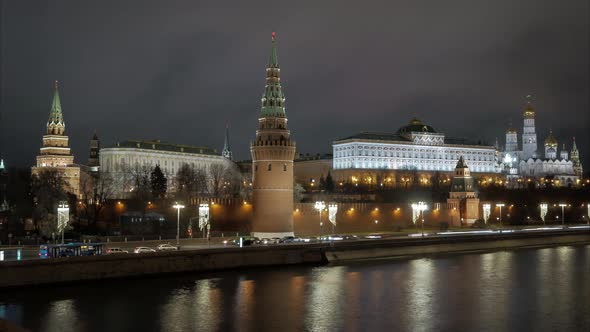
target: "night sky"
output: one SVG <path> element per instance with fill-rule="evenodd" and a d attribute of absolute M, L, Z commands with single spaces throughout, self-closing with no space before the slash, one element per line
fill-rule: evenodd
<path fill-rule="evenodd" d="M 504 143 L 504 133 L 511 118 L 521 137 L 525 95 L 533 94 L 540 147 L 551 127 L 560 144 L 566 142 L 568 150 L 575 135 L 586 169 L 590 168 L 589 99 L 589 6 L 587 0 L 556 1 L 552 0 L 350 1 L 236 1 L 232 3 L 187 1 L 24 1 L 0 0 L 1 130 L 0 153 L 9 166 L 33 166 L 49 114 L 54 80 L 59 80 L 67 133 L 78 164 L 87 162 L 89 140 L 96 129 L 104 147 L 124 139 L 157 139 L 178 143 L 207 146 L 222 150 L 225 123 L 229 121 L 232 148 L 237 159 L 250 159 L 249 142 L 254 138 L 270 47 L 271 31 L 277 32 L 280 65 L 290 127 L 300 153 L 331 152 L 331 141 L 362 131 L 395 131 L 415 116 L 449 136 Z"/>

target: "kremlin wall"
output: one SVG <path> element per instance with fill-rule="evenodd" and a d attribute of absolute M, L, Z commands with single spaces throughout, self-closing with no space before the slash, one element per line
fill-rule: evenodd
<path fill-rule="evenodd" d="M 121 234 L 154 233 L 156 228 L 142 224 L 151 223 L 146 216 L 147 211 L 153 220 L 174 220 L 169 207 L 177 195 L 176 178 L 180 169 L 186 165 L 206 170 L 212 169 L 215 165 L 235 171 L 232 179 L 221 178 L 225 187 L 239 187 L 239 191 L 220 193 L 210 189 L 212 178 L 207 179 L 206 187 L 192 196 L 182 229 L 188 230 L 188 218 L 194 218 L 199 202 L 209 202 L 211 227 L 214 232 L 248 232 L 260 237 L 275 237 L 333 233 L 327 210 L 322 212 L 320 228 L 320 213 L 314 206 L 314 201 L 338 202 L 335 233 L 390 231 L 421 226 L 421 219 L 427 227 L 460 227 L 485 223 L 483 207 L 489 203 L 491 209 L 487 223 L 540 223 L 539 208 L 540 201 L 516 207 L 520 212 L 511 211 L 511 204 L 500 213 L 497 204 L 507 199 L 502 196 L 491 198 L 479 197 L 479 190 L 490 186 L 513 190 L 522 197 L 524 189 L 569 187 L 580 188 L 590 184 L 583 177 L 579 153 L 574 139 L 570 153 L 563 148 L 557 157 L 557 141 L 551 132 L 543 150 L 538 146 L 534 120 L 536 112 L 529 97 L 523 114 L 524 124 L 520 144 L 515 129 L 511 128 L 506 132 L 506 147 L 450 137 L 415 118 L 394 133 L 363 132 L 334 141 L 332 154 L 311 156 L 299 154 L 287 126 L 286 99 L 282 89 L 276 41 L 273 33 L 269 61 L 265 72 L 266 80 L 257 123 L 252 124 L 256 136 L 250 147 L 252 161 L 235 162 L 230 148 L 228 126 L 221 155 L 214 149 L 155 141 L 126 141 L 102 148 L 95 132 L 90 143 L 89 165 L 76 164 L 68 146 L 69 138 L 66 134 L 64 116 L 56 81 L 47 129 L 36 165 L 31 168 L 33 176 L 45 169 L 56 169 L 66 176 L 67 190 L 83 201 L 82 179 L 109 175 L 118 181 L 126 178 L 133 169 L 160 167 L 168 182 L 167 197 L 160 198 L 160 202 L 139 202 L 148 208 L 130 209 L 128 200 L 137 192 L 134 183 L 121 183 L 109 197 L 108 207 L 101 217 L 102 229 L 108 232 L 115 230 Z M 583 222 L 588 217 L 582 201 L 570 200 L 566 220 Z M 407 191 L 422 190 L 422 195 L 387 200 L 387 192 Z M 425 210 L 419 217 L 409 204 L 424 200 Z M 559 209 L 550 209 L 547 219 L 559 223 Z M 330 176 L 334 187 L 326 190 L 325 180 Z M 162 234 L 162 227 L 158 226 L 156 231 Z"/>

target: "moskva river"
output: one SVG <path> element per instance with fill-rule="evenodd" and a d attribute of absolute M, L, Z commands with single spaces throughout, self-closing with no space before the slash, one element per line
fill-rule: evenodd
<path fill-rule="evenodd" d="M 443 256 L 404 260 L 373 260 L 335 266 L 250 269 L 206 274 L 186 274 L 178 276 L 85 283 L 72 286 L 53 286 L 3 291 L 0 295 L 0 318 L 8 319 L 34 331 L 76 332 L 95 331 L 421 331 L 590 331 L 590 246 L 566 246 L 562 247 Z"/>

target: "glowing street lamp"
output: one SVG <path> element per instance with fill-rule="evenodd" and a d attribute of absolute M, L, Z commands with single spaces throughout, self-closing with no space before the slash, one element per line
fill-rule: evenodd
<path fill-rule="evenodd" d="M 487 224 L 488 221 L 491 213 L 491 204 L 487 203 L 486 203 L 482 205 L 483 209 L 483 214 L 484 222 Z"/>
<path fill-rule="evenodd" d="M 186 206 L 176 203 L 172 207 L 177 209 L 177 228 L 176 243 L 177 247 L 179 246 L 180 228 L 180 209 L 182 209 Z"/>
<path fill-rule="evenodd" d="M 205 238 L 205 228 L 207 228 L 207 238 L 209 238 L 210 224 L 210 215 L 209 213 L 210 209 L 209 204 L 205 203 L 201 203 L 199 206 L 199 226 L 200 232 L 201 230 L 203 234 L 203 238 Z"/>
<path fill-rule="evenodd" d="M 329 215 L 328 216 L 330 221 L 332 225 L 332 233 L 333 235 L 335 231 L 336 221 L 336 216 L 338 208 L 337 204 L 330 204 L 328 207 L 328 211 Z"/>
<path fill-rule="evenodd" d="M 498 218 L 500 225 L 501 228 L 502 226 L 502 207 L 506 206 L 505 205 L 504 203 L 498 203 L 497 202 L 496 207 L 499 207 L 499 213 L 500 211 L 499 218 L 499 220 Z"/>
<path fill-rule="evenodd" d="M 321 239 L 323 231 L 323 225 L 321 217 L 322 217 L 322 212 L 323 210 L 326 206 L 324 201 L 316 201 L 314 206 L 319 212 L 320 233 L 320 242 L 321 240 Z"/>
<path fill-rule="evenodd" d="M 548 204 L 546 203 L 541 203 L 540 206 L 540 216 L 543 222 L 544 225 L 545 223 L 546 217 L 548 209 Z"/>
<path fill-rule="evenodd" d="M 413 218 L 414 224 L 418 218 L 419 217 L 421 217 L 422 236 L 424 236 L 424 220 L 423 211 L 427 210 L 429 208 L 428 207 L 425 202 L 419 201 L 421 202 L 411 204 L 411 205 L 413 212 Z"/>
<path fill-rule="evenodd" d="M 568 205 L 564 203 L 560 203 L 559 206 L 561 207 L 562 211 L 562 224 L 563 226 L 565 222 L 564 215 L 564 208 Z"/>
<path fill-rule="evenodd" d="M 60 203 L 57 209 L 58 223 L 58 231 L 61 232 L 61 242 L 63 245 L 64 241 L 64 235 L 65 229 L 69 220 L 69 207 L 67 203 L 68 202 L 60 202 Z"/>

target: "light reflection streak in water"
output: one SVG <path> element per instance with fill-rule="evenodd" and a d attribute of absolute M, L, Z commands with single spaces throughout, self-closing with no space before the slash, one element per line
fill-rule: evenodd
<path fill-rule="evenodd" d="M 433 263 L 431 259 L 417 259 L 411 261 L 408 266 L 409 272 L 407 284 L 408 290 L 408 310 L 412 315 L 407 317 L 409 330 L 414 331 L 431 331 L 433 327 L 433 313 L 434 309 L 432 301 L 433 289 Z"/>
<path fill-rule="evenodd" d="M 342 320 L 344 294 L 343 290 L 344 286 L 343 281 L 343 276 L 346 270 L 345 266 L 335 266 L 327 268 L 317 268 L 312 272 L 310 289 L 307 295 L 305 321 L 305 325 L 308 330 L 315 331 L 333 331 L 338 330 Z"/>
<path fill-rule="evenodd" d="M 46 324 L 44 328 L 46 331 L 67 332 L 74 332 L 83 329 L 83 327 L 78 319 L 78 314 L 74 300 L 69 299 L 67 300 L 61 300 L 50 304 L 49 310 L 45 319 Z"/>

